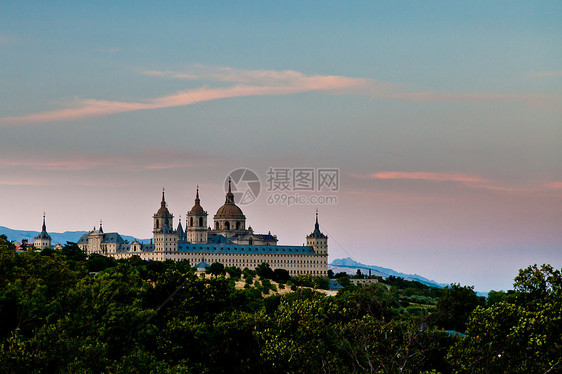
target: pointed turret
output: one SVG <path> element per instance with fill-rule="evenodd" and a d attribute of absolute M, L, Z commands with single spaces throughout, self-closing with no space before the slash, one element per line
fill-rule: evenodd
<path fill-rule="evenodd" d="M 314 231 L 309 235 L 309 237 L 324 238 L 328 237 L 322 233 L 319 228 L 318 215 L 318 210 L 316 210 L 316 218 Z"/>
<path fill-rule="evenodd" d="M 40 233 L 37 237 L 34 238 L 34 247 L 38 249 L 50 248 L 51 246 L 51 238 L 47 232 L 46 228 L 45 211 L 43 215 L 42 229 Z"/>
<path fill-rule="evenodd" d="M 178 225 L 176 229 L 176 232 L 179 240 L 186 240 L 185 233 L 183 229 L 183 227 L 181 221 L 181 215 L 178 220 Z"/>
<path fill-rule="evenodd" d="M 162 196 L 161 205 L 158 211 L 153 217 L 154 221 L 154 227 L 153 232 L 173 232 L 173 215 L 169 211 L 166 205 L 165 196 L 165 189 L 163 188 L 162 192 Z"/>
<path fill-rule="evenodd" d="M 41 233 L 46 233 L 46 228 L 45 215 L 45 211 L 43 215 L 43 220 L 42 229 Z"/>
<path fill-rule="evenodd" d="M 314 230 L 311 234 L 307 236 L 306 241 L 307 241 L 307 245 L 313 247 L 314 251 L 319 254 L 327 254 L 327 243 L 328 237 L 321 232 L 319 227 L 318 216 L 318 211 L 316 211 L 316 217 Z"/>
<path fill-rule="evenodd" d="M 208 215 L 201 205 L 200 200 L 199 193 L 199 189 L 198 184 L 196 190 L 195 204 L 187 214 L 186 233 L 187 241 L 194 243 L 206 243 L 208 238 L 207 231 L 207 217 Z"/>
<path fill-rule="evenodd" d="M 231 190 L 231 178 L 229 178 L 228 181 L 228 191 L 226 195 L 225 204 L 234 204 L 234 195 Z"/>

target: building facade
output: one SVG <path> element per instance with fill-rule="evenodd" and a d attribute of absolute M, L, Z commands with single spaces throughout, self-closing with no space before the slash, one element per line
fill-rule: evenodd
<path fill-rule="evenodd" d="M 229 188 L 225 198 L 225 202 L 217 211 L 213 218 L 213 226 L 207 225 L 208 214 L 201 205 L 198 187 L 196 192 L 195 203 L 186 216 L 185 231 L 181 222 L 174 228 L 174 217 L 168 209 L 163 191 L 159 209 L 153 216 L 153 238 L 149 244 L 141 243 L 136 240 L 130 243 L 126 241 L 117 233 L 104 233 L 101 225 L 81 237 L 77 244 L 86 255 L 95 253 L 120 259 L 136 255 L 143 259 L 159 261 L 169 260 L 188 260 L 193 266 L 202 262 L 209 263 L 220 262 L 225 266 L 254 269 L 262 263 L 268 263 L 272 269 L 285 269 L 292 275 L 306 274 L 314 276 L 319 275 L 326 276 L 328 259 L 328 238 L 320 231 L 317 212 L 314 231 L 306 237 L 306 246 L 279 245 L 277 235 L 255 233 L 251 227 L 246 228 L 246 218 L 241 209 L 235 204 L 229 180 Z"/>

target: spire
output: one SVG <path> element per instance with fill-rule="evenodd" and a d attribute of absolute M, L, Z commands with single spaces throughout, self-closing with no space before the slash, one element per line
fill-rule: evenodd
<path fill-rule="evenodd" d="M 316 216 L 315 227 L 315 231 L 319 231 L 318 215 L 318 209 L 316 209 Z"/>
<path fill-rule="evenodd" d="M 231 191 L 231 179 L 229 176 L 228 183 L 228 191 L 226 195 L 225 205 L 226 204 L 234 204 L 234 196 L 232 192 Z"/>
<path fill-rule="evenodd" d="M 196 194 L 195 203 L 196 205 L 200 205 L 199 190 L 199 188 L 197 184 Z"/>
<path fill-rule="evenodd" d="M 161 206 L 165 207 L 165 189 L 163 186 L 162 193 L 162 197 Z"/>
<path fill-rule="evenodd" d="M 46 229 L 45 216 L 46 215 L 44 211 L 43 216 L 42 232 L 42 233 L 46 233 Z"/>
<path fill-rule="evenodd" d="M 101 218 L 100 221 L 99 232 L 102 233 L 103 233 L 102 222 Z"/>
<path fill-rule="evenodd" d="M 315 226 L 314 231 L 308 236 L 311 237 L 322 238 L 326 238 L 326 236 L 321 232 L 319 228 L 318 215 L 318 209 L 316 209 L 316 215 Z"/>

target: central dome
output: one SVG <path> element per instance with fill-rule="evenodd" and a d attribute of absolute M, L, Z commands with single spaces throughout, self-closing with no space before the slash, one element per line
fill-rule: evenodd
<path fill-rule="evenodd" d="M 228 191 L 226 195 L 225 204 L 218 209 L 215 218 L 230 218 L 241 219 L 239 218 L 246 219 L 241 209 L 235 204 L 234 199 L 234 195 L 231 190 L 231 181 L 229 178 Z"/>
<path fill-rule="evenodd" d="M 216 215 L 214 215 L 218 218 L 243 218 L 244 216 L 243 212 L 242 211 L 238 206 L 233 203 L 226 203 L 218 209 Z"/>

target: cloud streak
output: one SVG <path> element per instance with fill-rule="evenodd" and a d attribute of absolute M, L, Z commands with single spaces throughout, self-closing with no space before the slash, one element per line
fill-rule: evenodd
<path fill-rule="evenodd" d="M 186 91 L 180 91 L 170 95 L 147 100 L 132 102 L 87 99 L 87 100 L 78 99 L 66 104 L 66 108 L 18 116 L 12 116 L 0 118 L 0 125 L 20 125 L 79 120 L 133 111 L 184 106 L 213 100 L 229 98 L 255 96 L 274 96 L 295 94 L 313 91 L 334 92 L 345 89 L 367 87 L 369 80 L 360 78 L 351 78 L 340 76 L 307 76 L 301 73 L 293 71 L 286 71 L 280 72 L 268 71 L 246 72 L 238 70 L 234 72 L 227 70 L 228 74 L 214 76 L 216 81 L 239 83 L 233 86 L 214 88 L 202 88 Z M 162 75 L 157 72 L 147 72 L 151 75 Z"/>
<path fill-rule="evenodd" d="M 334 75 L 308 75 L 292 70 L 277 71 L 273 70 L 245 70 L 229 68 L 214 68 L 197 66 L 189 73 L 175 72 L 171 73 L 160 71 L 143 71 L 143 75 L 155 77 L 167 77 L 171 74 L 175 79 L 196 80 L 219 83 L 228 86 L 216 87 L 201 87 L 196 89 L 179 91 L 170 95 L 137 101 L 102 100 L 94 99 L 77 99 L 61 104 L 62 108 L 36 113 L 4 117 L 0 117 L 0 126 L 26 125 L 80 120 L 142 110 L 150 110 L 184 106 L 215 100 L 240 97 L 261 96 L 275 96 L 290 95 L 308 92 L 320 92 L 336 94 L 367 94 L 381 85 L 375 80 L 364 78 L 356 78 Z M 562 97 L 534 94 L 468 93 L 408 92 L 399 84 L 386 84 L 385 89 L 373 97 L 416 102 L 475 102 L 498 101 L 523 102 L 529 105 L 548 106 L 560 111 L 562 107 Z"/>
<path fill-rule="evenodd" d="M 72 172 L 97 169 L 112 170 L 147 170 L 174 169 L 198 167 L 204 166 L 211 167 L 216 165 L 215 160 L 210 155 L 186 152 L 176 152 L 159 149 L 154 149 L 140 153 L 125 155 L 70 155 L 66 157 L 53 157 L 45 156 L 38 158 L 17 157 L 13 159 L 0 159 L 0 169 L 5 168 L 15 168 L 21 171 L 22 170 Z"/>
<path fill-rule="evenodd" d="M 562 190 L 562 182 L 558 181 L 530 180 L 518 185 L 503 183 L 474 175 L 458 173 L 415 172 L 389 171 L 367 174 L 351 174 L 351 176 L 359 179 L 374 180 L 405 180 L 435 182 L 446 182 L 459 183 L 470 188 L 482 189 L 508 193 L 515 193 L 558 192 Z"/>

